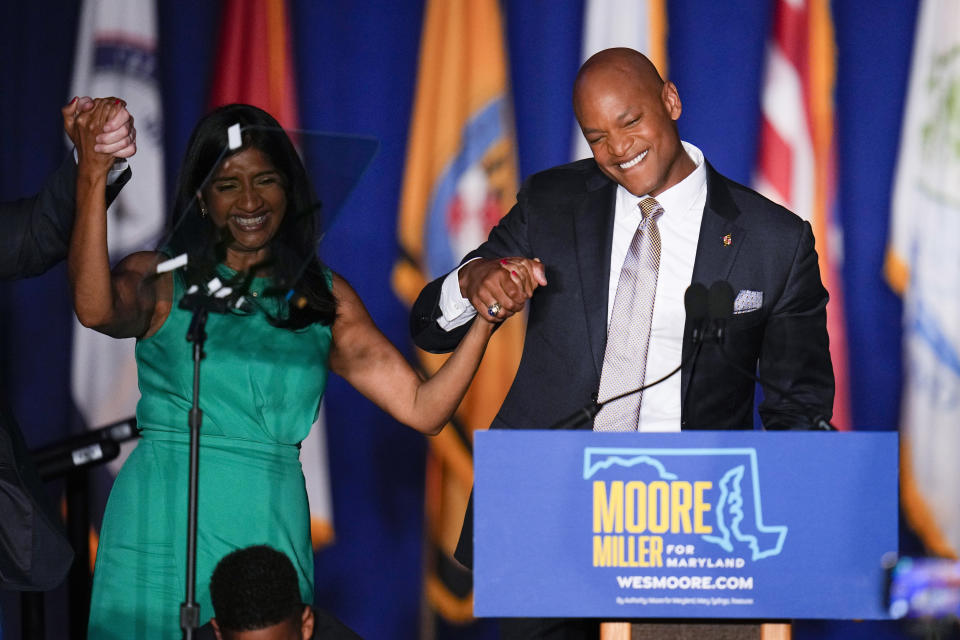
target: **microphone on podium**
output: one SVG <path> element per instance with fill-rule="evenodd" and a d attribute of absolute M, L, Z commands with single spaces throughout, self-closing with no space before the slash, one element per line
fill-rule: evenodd
<path fill-rule="evenodd" d="M 693 325 L 692 341 L 697 345 L 683 362 L 668 374 L 650 383 L 610 398 L 601 402 L 593 401 L 562 420 L 550 426 L 549 429 L 567 430 L 576 429 L 593 420 L 597 413 L 607 404 L 641 392 L 663 382 L 679 372 L 686 363 L 695 356 L 706 332 L 706 323 L 710 301 L 706 287 L 699 283 L 693 283 L 686 290 L 684 296 L 684 304 L 687 320 Z"/>
<path fill-rule="evenodd" d="M 727 320 L 732 317 L 735 297 L 731 285 L 725 281 L 715 281 L 707 293 L 708 303 L 708 323 L 712 324 L 712 331 L 705 339 L 714 340 L 722 344 L 725 334 Z"/>
<path fill-rule="evenodd" d="M 811 424 L 818 430 L 829 431 L 838 430 L 817 410 L 812 408 L 793 393 L 788 391 L 742 366 L 726 353 L 723 344 L 727 321 L 735 314 L 733 309 L 735 299 L 732 286 L 727 281 L 716 281 L 711 287 L 708 293 L 709 325 L 707 340 L 716 340 L 719 347 L 718 351 L 729 366 L 739 373 L 772 390 L 798 405 L 806 415 Z"/>
<path fill-rule="evenodd" d="M 795 403 L 803 410 L 811 424 L 818 430 L 836 431 L 835 427 L 818 411 L 812 408 L 793 393 L 743 367 L 727 354 L 723 346 L 728 320 L 733 317 L 735 297 L 733 289 L 728 281 L 715 281 L 708 291 L 701 283 L 692 283 L 685 292 L 684 303 L 687 320 L 693 326 L 691 338 L 695 346 L 677 368 L 658 380 L 600 402 L 595 400 L 548 428 L 562 430 L 577 429 L 592 420 L 605 405 L 625 397 L 639 393 L 668 379 L 680 371 L 687 362 L 696 356 L 704 342 L 716 342 L 721 356 L 734 370 Z"/>

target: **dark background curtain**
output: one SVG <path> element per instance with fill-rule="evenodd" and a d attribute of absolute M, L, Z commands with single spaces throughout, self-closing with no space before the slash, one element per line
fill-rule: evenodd
<path fill-rule="evenodd" d="M 389 274 L 397 256 L 396 221 L 424 5 L 416 0 L 325 1 L 290 0 L 303 127 L 378 136 L 382 149 L 323 246 L 323 259 L 352 283 L 387 336 L 409 354 L 406 310 L 390 289 Z M 900 303 L 881 279 L 891 191 L 918 2 L 849 0 L 833 3 L 839 57 L 836 99 L 839 141 L 839 209 L 844 231 L 844 264 L 854 423 L 863 429 L 891 429 L 897 425 L 900 376 Z M 369 638 L 415 638 L 419 625 L 424 441 L 419 435 L 396 424 L 338 378 L 331 379 L 327 396 L 327 421 L 337 540 L 317 557 L 317 601 Z M 756 153 L 763 56 L 772 17 L 772 2 L 667 1 L 669 72 L 683 99 L 682 136 L 700 147 L 717 170 L 748 184 Z M 35 192 L 65 154 L 59 107 L 68 100 L 79 9 L 75 0 L 0 3 L 0 198 L 9 199 Z M 0 376 L 31 446 L 41 445 L 65 435 L 78 424 L 69 396 L 70 316 L 65 270 L 62 265 L 40 278 L 0 285 Z M 521 176 L 568 161 L 573 130 L 569 91 L 579 62 L 582 1 L 514 1 L 504 2 Z M 160 59 L 168 184 L 172 184 L 189 132 L 207 106 L 220 11 L 218 2 L 158 1 Z M 902 637 L 895 624 L 809 623 L 797 626 L 796 637 Z M 13 638 L 17 601 L 3 597 L 5 630 Z M 488 630 L 449 632 L 450 637 L 482 636 Z"/>

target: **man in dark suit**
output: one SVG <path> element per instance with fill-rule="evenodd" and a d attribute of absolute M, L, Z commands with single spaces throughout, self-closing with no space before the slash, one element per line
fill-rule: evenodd
<path fill-rule="evenodd" d="M 655 380 L 683 364 L 681 374 L 633 398 L 627 419 L 614 419 L 614 428 L 660 431 L 753 428 L 754 383 L 727 359 L 769 381 L 759 411 L 766 428 L 808 428 L 814 414 L 830 419 L 833 399 L 833 377 L 826 330 L 827 293 L 821 283 L 811 227 L 792 213 L 716 172 L 695 146 L 680 141 L 676 125 L 682 109 L 676 86 L 662 80 L 650 61 L 632 49 L 611 49 L 596 54 L 581 67 L 574 88 L 574 110 L 595 158 L 550 169 L 528 178 L 518 195 L 517 205 L 502 219 L 484 244 L 467 256 L 459 270 L 426 286 L 411 312 L 411 329 L 417 346 L 436 353 L 452 349 L 476 314 L 484 321 L 500 322 L 530 301 L 528 324 L 521 362 L 515 380 L 491 428 L 548 428 L 579 409 L 615 395 L 602 389 L 623 371 L 640 370 L 639 384 Z M 623 319 L 614 302 L 633 291 L 628 257 L 643 234 L 651 238 L 644 201 L 652 197 L 657 234 L 652 297 L 643 312 L 625 320 L 648 328 L 635 347 L 612 353 L 614 329 Z M 683 305 L 684 289 L 693 282 L 709 286 L 720 279 L 730 283 L 735 293 L 734 315 L 726 324 L 724 342 L 694 343 Z M 504 621 L 503 637 L 595 638 L 595 622 Z M 472 520 L 468 512 L 456 557 L 467 566 L 472 564 Z M 610 403 L 598 413 L 596 426 L 620 403 Z"/>
<path fill-rule="evenodd" d="M 45 590 L 53 588 L 63 579 L 72 561 L 73 553 L 63 533 L 56 510 L 50 505 L 30 458 L 21 433 L 4 398 L 0 397 L 0 538 L 0 588 L 27 590 Z M 0 236 L 0 279 L 12 279 L 40 275 L 66 256 L 75 210 L 76 165 L 71 153 L 48 180 L 39 194 L 15 201 L 0 203 L 0 221 L 5 231 Z M 123 162 L 107 191 L 108 202 L 112 201 L 131 173 L 124 160 L 136 152 L 135 133 L 132 117 L 124 107 L 105 126 L 98 139 L 97 151 L 110 153 Z M 62 110 L 67 132 L 72 131 L 72 122 L 78 113 L 93 106 L 89 97 L 75 99 Z"/>

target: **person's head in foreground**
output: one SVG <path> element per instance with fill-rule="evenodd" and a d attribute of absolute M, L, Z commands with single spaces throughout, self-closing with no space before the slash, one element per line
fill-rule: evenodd
<path fill-rule="evenodd" d="M 218 563 L 211 577 L 210 590 L 214 613 L 211 623 L 219 640 L 304 640 L 312 637 L 314 626 L 313 608 L 301 601 L 296 571 L 288 557 L 283 553 L 265 545 L 257 545 L 231 552 Z"/>

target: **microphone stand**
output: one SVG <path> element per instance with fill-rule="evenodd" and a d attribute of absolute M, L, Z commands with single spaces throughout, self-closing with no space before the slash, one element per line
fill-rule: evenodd
<path fill-rule="evenodd" d="M 203 356 L 203 347 L 206 336 L 205 327 L 208 315 L 209 298 L 196 293 L 185 296 L 181 301 L 180 306 L 193 312 L 186 339 L 192 343 L 193 363 L 192 403 L 188 419 L 190 434 L 189 449 L 188 500 L 186 570 L 186 590 L 185 599 L 180 608 L 180 623 L 184 640 L 193 640 L 195 631 L 199 626 L 199 606 L 196 600 L 196 541 L 197 537 L 199 434 L 202 418 L 202 411 L 199 407 L 200 377 L 200 367 Z"/>
<path fill-rule="evenodd" d="M 601 409 L 608 404 L 634 394 L 639 393 L 663 382 L 675 375 L 698 353 L 702 345 L 700 337 L 695 335 L 694 340 L 696 344 L 684 360 L 673 370 L 662 377 L 650 383 L 612 397 L 602 402 L 596 400 L 578 410 L 563 420 L 550 426 L 549 429 L 567 430 L 576 429 L 592 420 Z"/>
<path fill-rule="evenodd" d="M 721 355 L 730 367 L 739 373 L 751 379 L 756 383 L 769 388 L 784 397 L 795 402 L 806 413 L 807 405 L 799 400 L 796 395 L 772 383 L 768 380 L 762 379 L 742 366 L 726 353 L 723 347 L 721 339 L 718 344 L 718 349 Z M 819 413 L 813 414 L 807 413 L 807 417 L 817 430 L 828 431 L 837 431 L 836 427 L 829 422 L 823 415 Z"/>
<path fill-rule="evenodd" d="M 702 285 L 695 283 L 688 287 L 684 297 L 685 309 L 688 320 L 694 324 L 691 336 L 694 346 L 676 369 L 661 378 L 650 383 L 610 398 L 602 402 L 595 400 L 548 428 L 564 430 L 576 429 L 592 420 L 605 405 L 631 395 L 638 393 L 663 382 L 677 373 L 698 354 L 704 342 L 716 341 L 720 354 L 731 368 L 792 401 L 806 411 L 807 405 L 794 394 L 766 380 L 762 380 L 754 373 L 744 368 L 726 353 L 723 347 L 726 320 L 733 316 L 734 295 L 731 285 L 724 281 L 716 281 L 708 292 Z M 817 430 L 836 431 L 835 427 L 820 413 L 812 414 L 806 415 Z"/>
<path fill-rule="evenodd" d="M 190 434 L 189 446 L 188 499 L 185 599 L 180 608 L 180 626 L 185 640 L 193 640 L 199 626 L 199 605 L 196 600 L 196 562 L 198 495 L 199 441 L 203 413 L 199 406 L 201 361 L 204 357 L 203 348 L 207 335 L 205 329 L 209 312 L 226 313 L 229 307 L 227 296 L 219 297 L 212 292 L 203 292 L 196 290 L 185 294 L 179 304 L 180 308 L 191 311 L 192 316 L 185 340 L 192 343 L 193 366 L 192 403 L 188 418 Z M 219 290 L 229 294 L 231 290 L 225 287 Z"/>
<path fill-rule="evenodd" d="M 734 312 L 734 294 L 731 285 L 725 281 L 716 281 L 711 285 L 708 295 L 708 318 L 713 321 L 713 332 L 704 338 L 716 340 L 719 353 L 726 363 L 739 373 L 764 386 L 768 387 L 782 396 L 796 403 L 807 415 L 808 420 L 819 430 L 828 431 L 838 430 L 820 413 L 807 413 L 808 405 L 800 400 L 794 393 L 789 392 L 767 380 L 762 379 L 752 372 L 742 366 L 726 353 L 723 345 L 726 326 L 726 321 L 732 317 Z"/>
<path fill-rule="evenodd" d="M 643 391 L 661 383 L 675 375 L 699 353 L 704 337 L 704 324 L 708 311 L 708 291 L 702 284 L 693 283 L 686 290 L 684 296 L 684 307 L 687 318 L 693 326 L 691 337 L 694 346 L 687 355 L 676 368 L 664 376 L 650 383 L 612 397 L 602 402 L 598 402 L 595 395 L 593 401 L 557 423 L 553 424 L 548 428 L 562 430 L 576 429 L 592 420 L 605 405 L 623 398 Z"/>
<path fill-rule="evenodd" d="M 192 315 L 185 340 L 192 343 L 193 365 L 192 402 L 188 417 L 188 423 L 190 431 L 189 450 L 187 536 L 185 583 L 185 599 L 180 608 L 180 626 L 184 640 L 193 640 L 199 626 L 199 605 L 196 600 L 196 566 L 199 460 L 199 438 L 202 419 L 202 411 L 199 406 L 201 361 L 204 357 L 203 346 L 207 336 L 205 329 L 209 312 L 227 314 L 232 307 L 241 308 L 256 270 L 268 265 L 268 260 L 253 265 L 240 280 L 224 284 L 216 277 L 205 285 L 203 291 L 199 285 L 192 285 L 178 303 L 179 308 L 190 311 Z M 158 265 L 157 273 L 176 270 L 188 263 L 188 257 L 184 254 Z"/>

